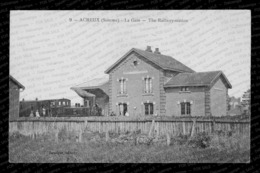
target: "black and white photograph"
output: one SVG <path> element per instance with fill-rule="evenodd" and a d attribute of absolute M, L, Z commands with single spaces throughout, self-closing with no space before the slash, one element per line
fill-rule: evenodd
<path fill-rule="evenodd" d="M 8 154 L 10 163 L 250 163 L 251 95 L 251 10 L 84 10 L 10 10 L 9 106 L 9 117 Z"/>

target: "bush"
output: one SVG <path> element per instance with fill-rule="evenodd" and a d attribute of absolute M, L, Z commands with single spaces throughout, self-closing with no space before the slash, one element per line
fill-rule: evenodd
<path fill-rule="evenodd" d="M 193 138 L 189 139 L 188 144 L 192 146 L 193 147 L 206 148 L 210 146 L 210 142 L 211 138 L 207 133 L 204 132 L 200 132 L 202 133 L 199 133 L 195 136 Z"/>
<path fill-rule="evenodd" d="M 231 150 L 242 150 L 240 149 L 246 150 L 250 150 L 250 136 L 248 135 L 232 134 L 232 136 L 222 135 L 213 135 L 211 140 L 210 142 L 210 146 L 214 148 L 217 148 L 221 150 L 225 149 L 230 151 Z"/>
<path fill-rule="evenodd" d="M 173 138 L 171 138 L 171 145 L 177 144 L 178 145 L 182 145 L 186 144 L 189 138 L 189 135 L 179 134 L 179 135 Z"/>
<path fill-rule="evenodd" d="M 62 141 L 76 141 L 77 137 L 78 137 L 76 133 L 73 131 L 74 132 L 70 131 L 69 131 L 64 128 L 63 128 L 59 131 L 58 135 L 58 139 Z"/>
<path fill-rule="evenodd" d="M 18 140 L 30 138 L 27 136 L 23 135 L 18 132 L 15 132 L 9 135 L 9 141 L 13 141 Z"/>

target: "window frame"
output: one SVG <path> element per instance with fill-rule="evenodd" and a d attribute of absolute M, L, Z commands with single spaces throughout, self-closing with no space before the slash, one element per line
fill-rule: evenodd
<path fill-rule="evenodd" d="M 119 116 L 125 116 L 125 114 L 127 112 L 128 112 L 128 107 L 127 103 L 121 102 L 119 104 L 118 102 Z M 122 112 L 120 108 L 120 107 L 122 107 Z M 126 108 L 126 111 L 124 114 L 124 112 Z"/>
<path fill-rule="evenodd" d="M 149 116 L 150 115 L 154 115 L 154 104 L 150 102 L 146 102 L 145 104 L 144 102 L 144 114 Z"/>
<path fill-rule="evenodd" d="M 122 78 L 120 79 L 119 80 L 119 92 L 117 93 L 122 94 L 127 94 L 126 83 L 127 79 L 123 78 Z"/>
<path fill-rule="evenodd" d="M 145 94 L 149 94 L 153 93 L 153 89 L 152 85 L 153 85 L 152 81 L 152 77 L 144 77 L 144 86 L 145 84 L 144 88 L 144 92 Z"/>
<path fill-rule="evenodd" d="M 191 104 L 192 106 L 191 102 L 181 102 L 180 105 L 181 112 L 181 116 L 190 116 L 191 114 Z"/>

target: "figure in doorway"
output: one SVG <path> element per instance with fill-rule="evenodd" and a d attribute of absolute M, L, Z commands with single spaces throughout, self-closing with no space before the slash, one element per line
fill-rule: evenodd
<path fill-rule="evenodd" d="M 31 109 L 29 117 L 34 117 L 33 106 L 31 106 Z"/>
<path fill-rule="evenodd" d="M 42 108 L 42 114 L 44 118 L 46 115 L 46 110 L 44 106 Z"/>
<path fill-rule="evenodd" d="M 38 110 L 37 108 L 35 115 L 36 113 L 36 117 L 40 117 L 40 115 Z"/>

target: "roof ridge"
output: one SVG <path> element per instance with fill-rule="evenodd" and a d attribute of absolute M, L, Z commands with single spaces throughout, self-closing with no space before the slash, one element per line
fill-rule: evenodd
<path fill-rule="evenodd" d="M 211 85 L 215 82 L 218 77 L 222 75 L 224 78 L 226 85 L 230 88 L 232 87 L 228 80 L 225 76 L 223 72 L 220 70 L 216 71 L 199 72 L 189 73 L 180 73 L 175 76 L 173 76 L 166 84 L 165 82 L 165 87 L 178 86 L 183 86 L 202 85 L 200 84 L 207 85 Z"/>
<path fill-rule="evenodd" d="M 89 82 L 96 79 L 103 79 L 107 78 L 109 81 L 109 78 L 105 77 L 101 77 L 99 78 L 93 78 L 87 81 L 80 83 L 76 85 L 75 86 L 75 87 L 79 85 L 83 84 L 87 82 Z"/>
<path fill-rule="evenodd" d="M 105 73 L 109 73 L 114 67 L 130 54 L 133 52 L 137 53 L 138 54 L 146 59 L 155 65 L 159 67 L 164 70 L 168 70 L 180 72 L 196 72 L 178 60 L 172 57 L 172 56 L 161 54 L 162 53 L 158 54 L 153 52 L 149 52 L 145 50 L 142 50 L 138 48 L 131 48 L 131 49 L 106 70 Z"/>
<path fill-rule="evenodd" d="M 191 72 L 193 73 L 189 72 L 183 72 L 182 75 L 183 73 L 188 74 L 192 74 L 197 73 L 195 74 L 200 73 L 206 73 L 219 72 L 223 72 L 220 70 L 215 70 L 217 71 L 212 71 L 198 72 Z M 180 74 L 181 74 L 181 73 L 180 72 Z"/>
<path fill-rule="evenodd" d="M 159 54 L 152 52 L 151 52 L 137 48 L 131 48 L 133 49 L 137 49 L 135 50 L 142 51 L 143 52 L 152 54 L 160 56 L 164 56 L 169 57 L 174 59 L 174 58 L 168 55 L 162 54 L 161 53 Z"/>
<path fill-rule="evenodd" d="M 169 59 L 174 61 L 174 64 L 178 65 L 176 64 L 178 64 L 186 68 L 188 68 L 185 70 L 174 67 L 176 68 L 172 69 L 173 70 L 181 72 L 186 72 L 191 73 L 187 71 L 187 69 L 190 71 L 196 72 L 189 67 L 184 64 L 178 60 L 174 58 L 171 56 L 162 54 L 158 54 L 153 52 L 150 52 L 136 48 L 132 48 L 133 51 L 138 50 L 136 51 L 140 51 L 145 54 L 141 56 L 144 56 L 150 61 L 154 63 L 159 66 L 161 66 L 161 65 L 157 63 L 159 62 L 156 62 L 150 58 L 145 56 L 146 53 L 147 55 L 147 53 L 152 55 L 164 58 L 169 58 Z M 166 69 L 168 68 L 165 68 L 164 66 L 163 70 L 164 68 Z M 141 52 L 136 52 L 139 53 Z"/>

